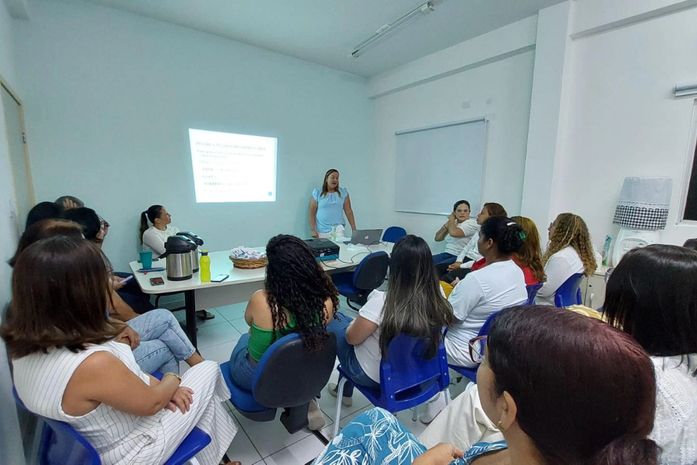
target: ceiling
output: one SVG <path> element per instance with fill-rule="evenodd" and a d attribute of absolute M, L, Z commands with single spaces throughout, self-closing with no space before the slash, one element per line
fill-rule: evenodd
<path fill-rule="evenodd" d="M 357 59 L 349 56 L 354 46 L 371 36 L 382 25 L 391 23 L 426 0 L 84 0 L 89 2 L 128 11 L 148 17 L 211 33 L 330 67 L 369 77 L 534 14 L 540 9 L 566 0 L 434 0 L 435 10 L 429 14 L 419 15 L 374 45 Z"/>

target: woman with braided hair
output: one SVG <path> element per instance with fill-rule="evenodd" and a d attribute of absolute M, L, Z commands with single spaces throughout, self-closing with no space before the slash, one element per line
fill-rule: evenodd
<path fill-rule="evenodd" d="M 549 225 L 549 243 L 543 258 L 544 270 L 547 280 L 536 296 L 536 303 L 543 305 L 554 305 L 554 295 L 557 289 L 573 274 L 582 273 L 587 276 L 591 275 L 597 267 L 589 232 L 583 219 L 577 215 L 570 213 L 562 213 Z"/>
<path fill-rule="evenodd" d="M 305 347 L 312 351 L 322 349 L 329 336 L 326 328 L 328 323 L 333 320 L 338 304 L 338 292 L 332 281 L 316 260 L 308 245 L 298 237 L 287 235 L 277 235 L 268 242 L 266 250 L 268 260 L 264 289 L 255 292 L 249 300 L 245 313 L 245 320 L 250 327 L 249 332 L 241 337 L 230 357 L 230 374 L 235 383 L 251 391 L 254 372 L 257 364 L 266 350 L 280 337 L 293 332 L 299 333 Z M 318 429 L 324 426 L 324 421 L 318 406 L 313 401 L 310 405 L 309 418 L 309 429 Z"/>

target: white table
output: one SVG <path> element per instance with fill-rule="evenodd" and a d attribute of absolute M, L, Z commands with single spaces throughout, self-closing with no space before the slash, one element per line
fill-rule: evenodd
<path fill-rule="evenodd" d="M 136 271 L 142 267 L 138 261 L 129 262 L 129 265 L 142 291 L 147 294 L 157 295 L 183 292 L 185 296 L 186 312 L 186 332 L 193 345 L 197 346 L 195 310 L 217 307 L 247 301 L 253 292 L 262 288 L 265 276 L 265 267 L 251 270 L 234 268 L 229 256 L 229 250 L 212 252 L 209 254 L 211 261 L 211 276 L 214 277 L 219 274 L 228 274 L 229 276 L 225 281 L 218 283 L 201 283 L 199 273 L 194 273 L 191 279 L 180 281 L 167 280 L 166 271 L 141 273 Z M 387 243 L 369 246 L 361 245 L 346 245 L 338 242 L 340 249 L 339 259 L 326 262 L 322 262 L 324 269 L 329 273 L 336 271 L 348 271 L 355 267 L 369 253 L 381 251 L 391 253 L 393 243 Z M 150 278 L 160 277 L 165 281 L 165 285 L 155 286 L 150 284 Z M 165 267 L 165 260 L 153 261 L 153 267 Z"/>

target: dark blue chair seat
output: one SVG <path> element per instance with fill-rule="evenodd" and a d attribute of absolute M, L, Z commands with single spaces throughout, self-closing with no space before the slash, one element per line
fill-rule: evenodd
<path fill-rule="evenodd" d="M 230 362 L 221 363 L 220 367 L 226 383 L 231 392 L 231 402 L 242 415 L 255 421 L 272 421 L 276 418 L 277 409 L 284 408 L 280 421 L 291 434 L 307 426 L 307 412 L 309 402 L 315 398 L 326 384 L 333 369 L 336 355 L 336 337 L 330 333 L 323 350 L 311 352 L 306 349 L 298 333 L 292 333 L 277 340 L 266 350 L 256 366 L 251 391 L 236 385 L 230 375 Z"/>
<path fill-rule="evenodd" d="M 76 430 L 72 426 L 65 422 L 38 416 L 44 423 L 39 451 L 39 465 L 101 465 L 101 460 L 98 453 L 90 443 Z M 165 465 L 182 465 L 186 463 L 211 442 L 210 436 L 195 426 L 189 434 L 165 463 Z M 13 386 L 13 394 L 18 405 L 27 410 L 19 397 Z"/>
<path fill-rule="evenodd" d="M 580 289 L 580 285 L 584 275 L 583 273 L 577 273 L 569 277 L 555 292 L 554 300 L 555 306 L 560 308 L 569 306 L 582 304 L 582 294 Z"/>
<path fill-rule="evenodd" d="M 352 308 L 357 309 L 350 302 L 354 302 L 360 305 L 364 305 L 370 292 L 378 288 L 384 282 L 389 264 L 389 255 L 385 252 L 381 251 L 368 254 L 359 264 L 354 271 L 332 274 L 332 279 L 340 294 L 346 297 L 348 305 Z"/>
<path fill-rule="evenodd" d="M 417 406 L 427 401 L 440 392 L 448 388 L 450 380 L 448 370 L 447 357 L 442 338 L 435 356 L 427 360 L 424 356 L 426 342 L 422 339 L 404 334 L 400 334 L 391 341 L 388 347 L 387 357 L 382 359 L 380 365 L 380 389 L 372 389 L 356 384 L 355 387 L 374 405 L 394 413 Z M 342 396 L 338 394 L 337 399 L 336 419 L 334 427 L 334 436 L 338 435 Z M 338 370 L 340 375 L 337 392 L 341 393 L 348 378 L 343 368 L 339 365 Z"/>
<path fill-rule="evenodd" d="M 458 373 L 462 375 L 474 383 L 476 383 L 476 378 L 478 367 L 466 367 L 457 365 L 449 364 L 449 368 Z M 479 329 L 478 336 L 488 335 L 489 331 L 494 320 L 499 312 L 497 311 L 489 315 L 489 316 L 482 327 Z"/>

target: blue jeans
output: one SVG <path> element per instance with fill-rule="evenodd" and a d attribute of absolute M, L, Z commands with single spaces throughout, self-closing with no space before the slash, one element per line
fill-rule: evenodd
<path fill-rule="evenodd" d="M 448 272 L 447 267 L 453 263 L 457 260 L 457 256 L 444 252 L 439 254 L 433 255 L 433 261 L 436 268 L 437 274 L 440 279 L 444 274 Z"/>
<path fill-rule="evenodd" d="M 334 318 L 327 327 L 328 332 L 335 334 L 337 343 L 337 357 L 343 370 L 347 374 L 348 379 L 343 388 L 343 396 L 351 398 L 355 384 L 373 389 L 379 389 L 380 385 L 370 378 L 364 371 L 356 357 L 354 346 L 350 345 L 346 339 L 346 330 L 353 319 L 341 313 L 337 312 Z"/>
<path fill-rule="evenodd" d="M 252 384 L 257 363 L 252 361 L 248 356 L 248 346 L 250 336 L 248 332 L 247 334 L 242 335 L 232 352 L 230 358 L 230 375 L 235 384 L 244 389 L 252 391 Z"/>
<path fill-rule="evenodd" d="M 141 340 L 140 344 L 133 352 L 136 361 L 144 372 L 149 373 L 158 370 L 162 372 L 179 372 L 179 361 L 188 359 L 194 354 L 195 349 L 180 326 L 178 321 L 170 311 L 165 309 L 156 309 L 132 319 L 126 323 L 139 334 Z"/>

